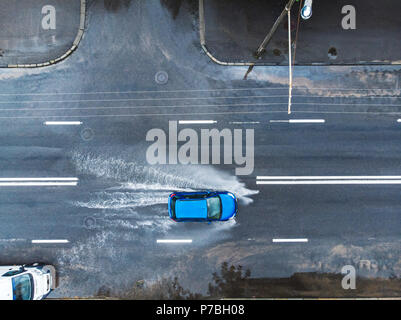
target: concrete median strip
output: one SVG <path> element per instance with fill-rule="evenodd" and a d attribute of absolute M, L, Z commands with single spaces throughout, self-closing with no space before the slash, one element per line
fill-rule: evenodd
<path fill-rule="evenodd" d="M 0 68 L 36 68 L 48 66 L 55 64 L 62 61 L 72 54 L 77 48 L 83 36 L 85 30 L 86 10 L 86 0 L 81 0 L 80 13 L 80 19 L 79 28 L 76 36 L 71 46 L 65 53 L 58 57 L 45 62 L 40 63 L 26 64 L 16 64 L 0 65 Z"/>

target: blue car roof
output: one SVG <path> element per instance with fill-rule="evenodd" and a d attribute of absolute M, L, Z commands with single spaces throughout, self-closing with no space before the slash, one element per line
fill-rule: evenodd
<path fill-rule="evenodd" d="M 179 199 L 176 201 L 175 208 L 175 212 L 176 218 L 181 219 L 185 218 L 190 219 L 203 219 L 207 218 L 207 203 L 205 199 L 187 200 Z"/>

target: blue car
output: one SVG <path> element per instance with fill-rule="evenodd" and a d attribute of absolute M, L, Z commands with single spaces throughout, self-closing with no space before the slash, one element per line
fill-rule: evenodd
<path fill-rule="evenodd" d="M 204 222 L 219 221 L 225 221 L 233 218 L 237 214 L 238 208 L 237 200 L 234 194 L 226 191 L 201 191 L 197 192 L 179 192 L 170 194 L 168 204 L 169 215 L 171 219 L 177 222 L 186 221 L 200 221 Z"/>

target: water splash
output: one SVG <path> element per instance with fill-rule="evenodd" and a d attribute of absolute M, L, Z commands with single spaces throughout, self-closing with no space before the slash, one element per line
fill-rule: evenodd
<path fill-rule="evenodd" d="M 78 206 L 94 209 L 115 209 L 115 210 L 127 208 L 145 207 L 160 204 L 167 204 L 168 200 L 169 193 L 153 192 L 114 192 L 107 191 L 96 193 L 94 198 L 87 202 L 74 202 Z"/>
<path fill-rule="evenodd" d="M 237 177 L 218 170 L 210 166 L 187 166 L 181 165 L 157 167 L 139 164 L 133 160 L 129 161 L 119 158 L 94 155 L 90 153 L 75 152 L 72 157 L 74 163 L 78 171 L 82 174 L 95 176 L 115 185 L 102 191 L 93 193 L 88 201 L 75 201 L 74 205 L 85 208 L 103 210 L 102 215 L 105 228 L 117 230 L 146 230 L 162 232 L 166 232 L 174 226 L 179 226 L 170 220 L 167 211 L 168 196 L 171 192 L 182 191 L 189 191 L 209 189 L 218 190 L 226 190 L 234 193 L 242 204 L 247 204 L 253 201 L 250 196 L 257 193 L 257 191 L 247 189 L 244 183 L 240 182 Z M 208 235 L 204 241 L 211 240 L 212 234 L 219 234 L 218 239 L 227 235 L 221 231 L 229 230 L 236 225 L 236 220 L 226 222 L 216 223 L 208 228 Z M 204 238 L 204 231 L 195 232 L 194 237 Z"/>
<path fill-rule="evenodd" d="M 174 165 L 156 166 L 142 165 L 134 161 L 129 161 L 113 157 L 97 156 L 89 153 L 85 154 L 78 152 L 73 154 L 72 159 L 78 171 L 84 174 L 93 175 L 100 178 L 115 180 L 118 185 L 116 187 L 122 189 L 153 191 L 167 190 L 171 191 L 189 191 L 207 189 L 230 191 L 236 195 L 242 204 L 248 204 L 254 201 L 249 197 L 259 192 L 257 191 L 248 189 L 243 182 L 240 182 L 237 177 L 226 172 L 220 171 L 211 166 L 191 165 Z"/>

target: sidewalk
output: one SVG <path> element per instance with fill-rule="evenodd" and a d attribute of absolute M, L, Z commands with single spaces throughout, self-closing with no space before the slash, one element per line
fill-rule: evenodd
<path fill-rule="evenodd" d="M 85 16 L 85 1 L 77 0 L 9 0 L 0 2 L 0 19 L 1 23 L 0 34 L 0 66 L 5 67 L 12 65 L 26 65 L 35 66 L 36 64 L 51 63 L 61 57 L 65 58 L 65 54 L 75 49 L 74 44 L 77 45 L 82 36 L 84 26 L 83 24 Z"/>
<path fill-rule="evenodd" d="M 313 16 L 308 20 L 300 20 L 299 34 L 297 43 L 295 64 L 302 65 L 320 64 L 325 65 L 401 64 L 401 43 L 400 39 L 401 21 L 401 1 L 381 0 L 349 0 L 345 1 L 315 0 L 313 6 Z M 287 20 L 286 16 L 268 45 L 266 52 L 261 59 L 256 59 L 253 54 L 260 44 L 285 6 L 287 0 L 264 1 L 258 0 L 248 1 L 236 0 L 199 0 L 200 6 L 204 5 L 204 17 L 200 8 L 200 24 L 204 18 L 204 34 L 205 48 L 217 62 L 230 63 L 249 63 L 271 65 L 288 65 L 288 34 Z M 342 8 L 346 5 L 353 5 L 356 10 L 356 30 L 343 30 L 342 21 L 346 14 L 342 14 Z M 292 40 L 295 40 L 299 8 L 299 3 L 295 2 L 291 12 L 292 26 Z M 202 39 L 202 25 L 200 25 L 201 35 Z"/>

